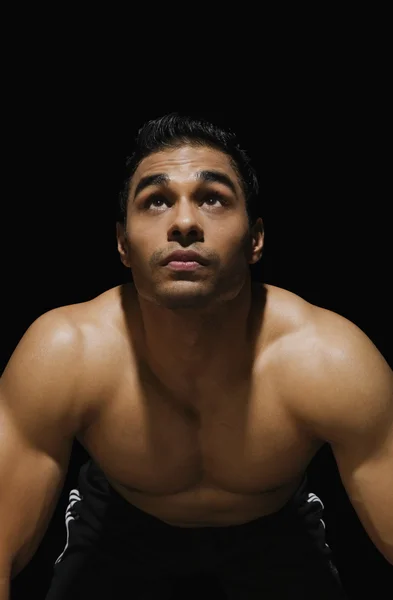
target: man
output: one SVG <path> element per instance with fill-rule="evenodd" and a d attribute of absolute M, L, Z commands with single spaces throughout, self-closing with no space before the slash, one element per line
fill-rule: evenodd
<path fill-rule="evenodd" d="M 10 579 L 23 569 L 36 551 L 55 507 L 66 474 L 73 439 L 77 438 L 93 459 L 82 468 L 66 514 L 67 544 L 56 562 L 48 600 L 75 598 L 170 598 L 176 578 L 201 573 L 214 574 L 228 598 L 239 600 L 259 598 L 335 599 L 344 597 L 325 537 L 321 500 L 308 489 L 305 473 L 310 460 L 325 442 L 331 444 L 346 491 L 370 538 L 387 560 L 393 564 L 393 377 L 388 364 L 368 338 L 351 322 L 278 287 L 251 282 L 249 267 L 260 260 L 263 248 L 263 224 L 258 212 L 258 183 L 245 153 L 239 148 L 235 136 L 203 121 L 170 115 L 146 124 L 139 133 L 120 204 L 122 216 L 117 225 L 118 248 L 123 265 L 131 269 L 133 282 L 110 290 L 90 301 L 49 311 L 34 322 L 23 337 L 7 365 L 1 381 L 0 522 L 0 579 L 4 580 L 1 600 L 6 599 Z"/>

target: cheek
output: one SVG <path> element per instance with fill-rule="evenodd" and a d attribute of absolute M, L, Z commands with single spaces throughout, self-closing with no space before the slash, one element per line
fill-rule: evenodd
<path fill-rule="evenodd" d="M 240 250 L 245 248 L 249 245 L 250 235 L 248 230 L 249 229 L 238 222 L 234 224 L 225 224 L 219 227 L 214 233 L 212 238 L 213 244 L 216 244 L 230 254 L 238 254 Z"/>
<path fill-rule="evenodd" d="M 134 225 L 128 228 L 127 239 L 129 248 L 133 253 L 145 255 L 148 250 L 152 245 L 155 236 L 151 228 L 152 227 L 143 227 L 139 225 Z"/>
<path fill-rule="evenodd" d="M 135 228 L 133 231 L 129 231 L 128 238 L 129 261 L 132 269 L 135 271 L 150 273 L 151 268 L 155 267 L 158 261 L 162 258 L 163 254 L 162 250 L 158 245 L 157 236 L 151 231 L 137 231 Z"/>

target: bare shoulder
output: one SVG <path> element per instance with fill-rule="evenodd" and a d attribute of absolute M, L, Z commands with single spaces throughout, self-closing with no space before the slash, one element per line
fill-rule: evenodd
<path fill-rule="evenodd" d="M 92 351 L 96 348 L 98 343 L 100 354 L 103 350 L 102 346 L 106 345 L 111 339 L 117 339 L 126 333 L 127 328 L 124 304 L 130 305 L 134 297 L 127 286 L 120 285 L 107 290 L 90 300 L 60 307 L 47 313 L 39 318 L 44 318 L 50 314 L 56 315 L 60 318 L 66 319 L 72 326 L 83 338 L 84 342 L 87 346 Z M 132 312 L 132 305 L 129 312 Z"/>
<path fill-rule="evenodd" d="M 393 375 L 389 364 L 366 334 L 355 324 L 341 315 L 311 304 L 296 295 L 269 285 L 267 298 L 270 292 L 270 312 L 276 333 L 269 350 L 271 357 L 270 364 L 282 397 L 294 414 L 311 428 L 313 433 L 325 441 L 335 441 L 348 432 L 348 427 L 358 431 L 380 415 L 390 415 L 393 411 Z"/>
<path fill-rule="evenodd" d="M 32 323 L 24 335 L 20 343 L 24 346 L 28 343 L 32 343 L 37 348 L 37 352 L 41 351 L 43 345 L 48 345 L 48 349 L 63 348 L 80 359 L 82 351 L 84 360 L 94 359 L 95 355 L 100 355 L 110 338 L 114 336 L 115 330 L 118 335 L 122 325 L 121 286 L 111 289 L 88 301 L 58 307 L 42 314 Z"/>
<path fill-rule="evenodd" d="M 70 413 L 70 427 L 74 428 L 76 419 L 82 428 L 88 416 L 90 405 L 102 394 L 109 380 L 113 382 L 113 372 L 118 366 L 116 349 L 121 338 L 116 327 L 120 323 L 121 307 L 119 290 L 115 288 L 87 302 L 55 308 L 43 314 L 32 323 L 17 345 L 1 377 L 2 397 L 16 410 L 20 401 L 22 410 L 27 411 L 27 396 L 31 396 L 34 389 L 35 397 L 31 406 L 32 410 L 43 409 L 48 414 Z M 40 398 L 45 399 L 45 407 L 39 404 Z"/>
<path fill-rule="evenodd" d="M 69 321 L 82 342 L 83 348 L 84 380 L 89 389 L 95 388 L 96 394 L 98 385 L 102 390 L 114 380 L 126 357 L 132 350 L 131 336 L 133 328 L 129 319 L 127 320 L 124 305 L 124 299 L 128 307 L 127 314 L 132 314 L 132 308 L 131 304 L 133 296 L 129 294 L 125 300 L 128 286 L 118 286 L 108 290 L 88 301 L 62 307 L 58 310 Z"/>

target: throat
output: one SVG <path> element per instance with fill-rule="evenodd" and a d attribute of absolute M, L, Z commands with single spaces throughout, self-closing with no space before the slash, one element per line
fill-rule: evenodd
<path fill-rule="evenodd" d="M 140 320 L 142 332 L 142 350 L 144 359 L 157 378 L 169 387 L 182 387 L 203 385 L 210 379 L 220 379 L 224 381 L 233 374 L 239 372 L 250 359 L 259 335 L 261 304 L 260 295 L 246 284 L 237 296 L 230 301 L 220 303 L 201 315 L 196 311 L 172 311 L 140 299 Z"/>

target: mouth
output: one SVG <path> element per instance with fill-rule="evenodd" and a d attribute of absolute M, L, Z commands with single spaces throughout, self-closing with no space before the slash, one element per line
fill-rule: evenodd
<path fill-rule="evenodd" d="M 179 251 L 174 252 L 167 257 L 163 262 L 163 266 L 170 266 L 173 268 L 179 268 L 184 267 L 188 270 L 197 266 L 205 266 L 209 263 L 202 256 L 195 252 L 191 251 Z"/>
<path fill-rule="evenodd" d="M 179 261 L 173 260 L 175 261 L 171 261 L 166 265 L 169 269 L 177 271 L 192 271 L 202 267 L 203 265 L 202 266 L 199 262 L 193 261 Z"/>

